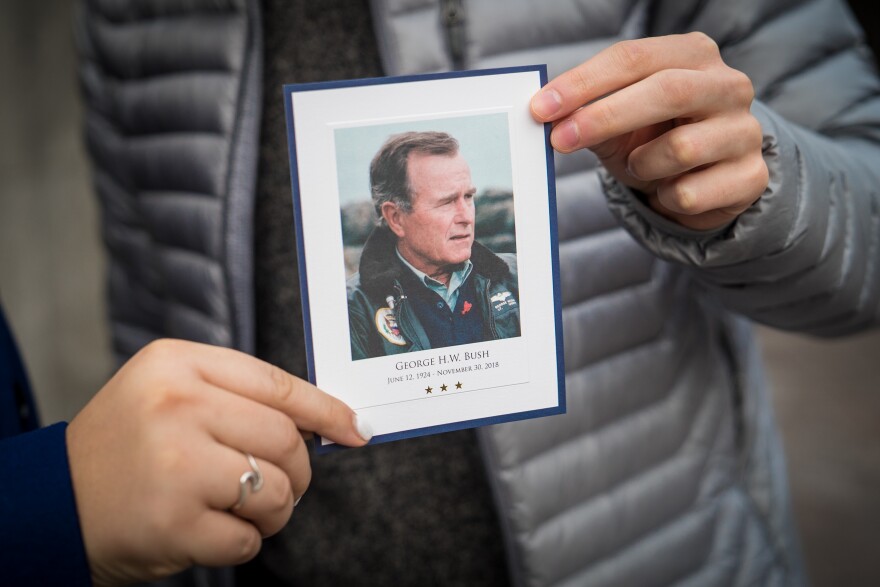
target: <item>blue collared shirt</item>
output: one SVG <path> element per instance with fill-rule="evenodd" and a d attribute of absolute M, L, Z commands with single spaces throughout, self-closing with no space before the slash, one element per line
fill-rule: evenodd
<path fill-rule="evenodd" d="M 451 311 L 455 308 L 459 295 L 459 290 L 462 285 L 470 274 L 473 268 L 473 264 L 469 259 L 460 265 L 459 269 L 451 273 L 448 286 L 432 278 L 425 273 L 417 269 L 404 258 L 396 248 L 394 248 L 399 259 L 430 289 L 438 294 L 446 303 Z"/>

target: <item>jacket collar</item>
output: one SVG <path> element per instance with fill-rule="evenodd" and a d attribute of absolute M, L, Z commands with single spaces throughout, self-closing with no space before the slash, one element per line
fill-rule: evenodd
<path fill-rule="evenodd" d="M 364 246 L 359 265 L 359 278 L 364 289 L 380 296 L 387 295 L 389 291 L 407 270 L 395 255 L 396 237 L 386 226 L 377 226 L 371 233 Z M 475 240 L 472 249 L 471 260 L 474 266 L 473 273 L 492 279 L 500 279 L 509 276 L 509 269 L 506 263 L 490 250 Z"/>

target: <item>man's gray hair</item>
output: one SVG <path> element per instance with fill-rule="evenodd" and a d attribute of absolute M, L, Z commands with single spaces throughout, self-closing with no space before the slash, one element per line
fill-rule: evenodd
<path fill-rule="evenodd" d="M 448 133 L 433 131 L 424 132 L 406 132 L 390 136 L 372 159 L 370 167 L 370 177 L 371 195 L 380 223 L 384 224 L 381 208 L 385 202 L 393 202 L 405 212 L 412 211 L 412 198 L 410 182 L 407 172 L 407 164 L 410 153 L 453 156 L 459 152 L 459 142 Z"/>

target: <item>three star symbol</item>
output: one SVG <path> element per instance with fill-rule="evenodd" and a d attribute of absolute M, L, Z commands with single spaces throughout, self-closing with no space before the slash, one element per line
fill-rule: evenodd
<path fill-rule="evenodd" d="M 425 390 L 426 394 L 433 394 L 434 388 L 429 385 Z M 448 386 L 444 383 L 439 387 L 440 391 L 444 392 L 448 390 Z M 455 389 L 460 390 L 463 384 L 460 382 L 455 383 Z"/>

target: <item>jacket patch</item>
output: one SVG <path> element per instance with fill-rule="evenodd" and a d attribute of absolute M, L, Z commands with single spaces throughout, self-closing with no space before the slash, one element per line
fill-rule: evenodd
<path fill-rule="evenodd" d="M 495 312 L 501 312 L 508 308 L 512 308 L 517 306 L 517 303 L 511 292 L 507 291 L 492 295 L 489 302 L 493 305 Z"/>
<path fill-rule="evenodd" d="M 407 345 L 406 341 L 402 336 L 392 309 L 384 307 L 378 309 L 375 315 L 375 324 L 378 332 L 387 340 L 391 343 L 400 346 Z"/>

